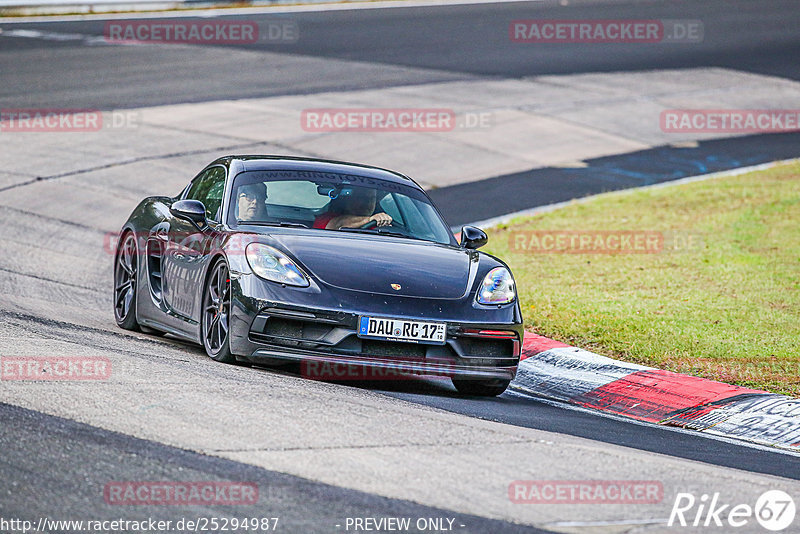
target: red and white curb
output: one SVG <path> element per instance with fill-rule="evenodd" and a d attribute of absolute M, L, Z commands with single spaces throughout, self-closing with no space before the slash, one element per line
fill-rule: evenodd
<path fill-rule="evenodd" d="M 515 391 L 557 400 L 578 406 L 652 423 L 686 428 L 706 433 L 800 452 L 800 399 L 742 387 L 619 361 L 527 332 L 524 339 L 522 354 L 517 376 L 510 386 Z"/>

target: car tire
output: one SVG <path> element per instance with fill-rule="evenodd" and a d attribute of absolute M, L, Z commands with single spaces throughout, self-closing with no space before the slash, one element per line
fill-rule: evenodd
<path fill-rule="evenodd" d="M 120 239 L 115 256 L 114 271 L 114 314 L 118 326 L 126 330 L 139 331 L 139 326 L 136 315 L 136 304 L 138 284 L 138 252 L 135 235 L 131 232 L 126 232 Z"/>
<path fill-rule="evenodd" d="M 497 396 L 503 393 L 510 384 L 510 380 L 497 379 L 479 380 L 464 378 L 452 378 L 453 385 L 459 393 L 465 395 L 491 397 Z"/>
<path fill-rule="evenodd" d="M 204 288 L 201 321 L 201 335 L 203 345 L 208 356 L 216 361 L 224 363 L 236 363 L 236 359 L 230 351 L 230 337 L 229 333 L 231 304 L 231 287 L 228 266 L 224 259 L 220 259 L 212 267 Z"/>

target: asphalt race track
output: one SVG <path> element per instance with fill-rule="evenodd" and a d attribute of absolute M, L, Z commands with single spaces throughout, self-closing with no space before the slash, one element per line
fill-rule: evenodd
<path fill-rule="evenodd" d="M 142 440 L 0 403 L 3 425 L 0 429 L 0 438 L 6 463 L 15 463 L 16 470 L 13 487 L 17 490 L 4 501 L 4 515 L 17 509 L 35 516 L 63 519 L 66 510 L 98 510 L 92 516 L 104 521 L 119 518 L 119 511 L 107 506 L 102 512 L 95 502 L 108 480 L 151 479 L 155 476 L 162 480 L 200 481 L 235 477 L 258 484 L 261 496 L 270 503 L 268 509 L 254 506 L 243 508 L 240 513 L 272 517 L 290 517 L 293 531 L 312 531 L 327 523 L 332 526 L 341 517 L 450 517 L 464 531 L 538 533 L 539 529 L 434 509 L 411 502 L 389 499 L 319 483 L 288 475 Z M 132 520 L 145 520 L 154 515 L 161 520 L 179 521 L 183 517 L 219 517 L 229 515 L 231 507 L 218 505 L 174 508 L 155 512 L 145 509 L 126 516 Z M 44 458 L 62 463 L 63 467 L 43 476 L 39 466 Z M 67 462 L 63 452 L 71 449 Z M 38 449 L 35 455 L 30 454 L 30 447 Z"/>
<path fill-rule="evenodd" d="M 151 188 L 177 190 L 215 154 L 208 146 L 147 160 L 157 141 L 134 137 L 127 149 L 140 154 L 133 166 L 89 165 L 101 150 L 92 145 L 32 145 L 22 157 L 0 136 L 0 356 L 103 356 L 113 364 L 110 380 L 80 383 L 0 381 L 0 518 L 180 520 L 201 517 L 280 517 L 278 532 L 347 532 L 347 517 L 451 518 L 456 532 L 684 532 L 665 525 L 677 492 L 722 493 L 729 503 L 750 502 L 770 488 L 800 495 L 800 455 L 601 416 L 509 392 L 496 399 L 462 399 L 448 383 L 434 379 L 393 383 L 329 383 L 304 380 L 295 371 L 227 366 L 208 360 L 201 348 L 170 338 L 121 331 L 114 323 L 110 291 L 113 256 L 99 246 Z M 111 46 L 101 43 L 105 21 L 0 22 L 0 108 L 87 108 L 108 110 L 279 96 L 309 95 L 462 81 L 515 79 L 536 76 L 716 67 L 800 81 L 800 12 L 795 1 L 712 0 L 708 1 L 638 1 L 536 2 L 236 16 L 250 20 L 292 19 L 301 30 L 297 43 L 230 46 Z M 589 166 L 605 170 L 598 175 L 550 166 L 437 188 L 432 193 L 453 226 L 594 193 L 680 178 L 800 155 L 796 132 L 703 140 L 691 149 L 663 147 L 591 159 Z M 704 22 L 705 40 L 697 45 L 522 47 L 509 44 L 507 30 L 511 19 L 556 18 L 696 19 Z M 112 481 L 210 481 L 249 481 L 259 486 L 259 505 L 117 506 L 104 500 L 103 488 Z M 664 497 L 654 504 L 533 505 L 512 503 L 507 490 L 514 480 L 600 480 L 658 480 Z M 523 196 L 534 187 L 547 191 L 533 199 Z M 252 143 L 253 150 L 274 150 L 275 145 Z M 764 532 L 753 522 L 738 532 Z M 70 162 L 61 173 L 59 157 Z M 743 107 L 769 107 L 760 101 Z"/>
<path fill-rule="evenodd" d="M 708 1 L 616 2 L 570 2 L 568 10 L 553 1 L 422 8 L 240 16 L 236 18 L 259 21 L 290 19 L 297 21 L 301 37 L 296 43 L 241 45 L 242 50 L 281 55 L 279 63 L 264 63 L 262 68 L 251 56 L 234 57 L 219 50 L 134 48 L 126 51 L 122 62 L 117 47 L 87 46 L 75 40 L 3 39 L 0 67 L 5 74 L 0 95 L 6 107 L 46 106 L 57 100 L 61 106 L 108 109 L 281 94 L 311 93 L 481 77 L 518 77 L 554 74 L 716 66 L 800 80 L 800 44 L 796 30 L 800 17 L 794 0 L 775 0 L 766 4 L 744 0 L 712 0 Z M 697 19 L 703 21 L 705 41 L 691 46 L 659 43 L 643 47 L 614 43 L 612 47 L 547 45 L 532 52 L 530 47 L 518 46 L 508 41 L 508 25 L 511 20 L 540 18 L 611 19 L 622 15 L 627 19 Z M 102 37 L 106 21 L 25 24 L 26 30 Z M 13 25 L 3 24 L 4 32 L 13 29 Z M 47 55 L 36 52 L 46 48 Z"/>

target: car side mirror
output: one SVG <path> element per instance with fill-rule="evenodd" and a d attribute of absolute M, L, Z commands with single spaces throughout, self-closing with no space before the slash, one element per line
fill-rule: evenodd
<path fill-rule="evenodd" d="M 173 216 L 190 221 L 200 227 L 206 226 L 206 210 L 204 204 L 197 200 L 179 200 L 172 204 L 170 211 Z"/>
<path fill-rule="evenodd" d="M 488 237 L 486 233 L 479 228 L 471 226 L 463 226 L 461 232 L 461 247 L 468 249 L 477 249 L 485 245 L 488 241 Z"/>

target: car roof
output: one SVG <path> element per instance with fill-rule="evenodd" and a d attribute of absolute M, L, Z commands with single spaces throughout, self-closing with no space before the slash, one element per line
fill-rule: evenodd
<path fill-rule="evenodd" d="M 210 165 L 222 164 L 231 169 L 232 173 L 237 173 L 243 171 L 266 170 L 298 170 L 337 173 L 342 174 L 356 174 L 361 176 L 414 186 L 421 189 L 419 185 L 410 178 L 398 172 L 373 166 L 325 159 L 274 155 L 230 155 L 218 159 Z"/>

